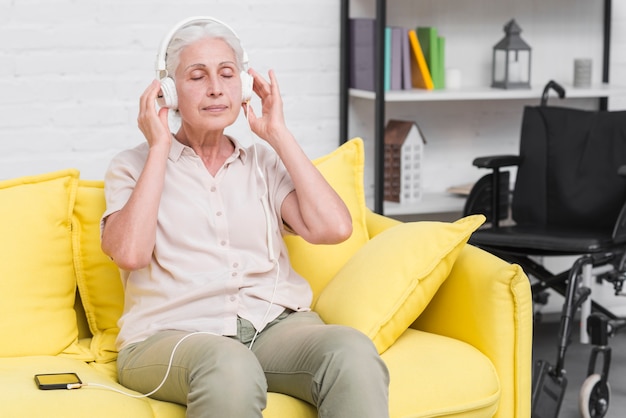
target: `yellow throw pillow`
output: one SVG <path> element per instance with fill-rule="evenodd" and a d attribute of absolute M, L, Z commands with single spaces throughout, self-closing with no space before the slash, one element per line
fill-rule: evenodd
<path fill-rule="evenodd" d="M 105 202 L 102 181 L 80 180 L 74 209 L 73 248 L 74 262 L 78 287 L 90 330 L 93 335 L 91 348 L 98 362 L 108 362 L 117 359 L 115 342 L 119 329 L 116 323 L 123 311 L 124 295 L 119 270 L 115 264 L 101 251 L 100 228 L 100 219 L 105 209 Z"/>
<path fill-rule="evenodd" d="M 351 256 L 363 245 L 368 241 L 368 235 L 365 217 L 366 210 L 363 181 L 364 159 L 363 141 L 359 138 L 354 138 L 339 147 L 329 154 L 312 161 L 324 177 L 344 201 L 349 210 L 352 217 L 353 232 L 350 238 L 342 243 L 334 245 L 314 245 L 309 243 L 297 236 L 286 236 L 285 241 L 289 251 L 291 263 L 294 270 L 308 280 L 313 290 L 313 302 L 318 298 L 320 292 Z"/>
<path fill-rule="evenodd" d="M 70 169 L 56 172 L 7 180 L 0 182 L 0 319 L 0 357 L 7 357 L 68 354 L 79 355 L 83 351 L 77 346 L 78 331 L 74 305 L 76 285 L 72 263 L 71 232 L 70 218 L 79 174 L 77 170 Z"/>
<path fill-rule="evenodd" d="M 363 332 L 372 339 L 380 353 L 384 352 L 419 316 L 450 272 L 458 255 L 470 236 L 485 220 L 484 215 L 471 215 L 453 223 L 428 221 L 398 224 L 382 232 L 367 243 L 348 261 L 321 293 L 314 308 L 325 322 L 351 326 Z"/>

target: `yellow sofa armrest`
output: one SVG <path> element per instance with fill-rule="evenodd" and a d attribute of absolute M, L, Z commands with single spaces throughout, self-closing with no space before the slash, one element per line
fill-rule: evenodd
<path fill-rule="evenodd" d="M 378 214 L 374 212 L 369 209 L 366 209 L 366 225 L 370 239 L 392 226 L 402 223 L 397 220 Z"/>
<path fill-rule="evenodd" d="M 414 323 L 413 328 L 451 337 L 469 343 L 489 357 L 497 371 L 501 384 L 502 391 L 500 404 L 496 417 L 530 417 L 532 353 L 532 299 L 529 280 L 521 268 L 516 265 L 510 264 L 487 252 L 467 244 L 457 259 L 450 274 L 426 309 Z"/>

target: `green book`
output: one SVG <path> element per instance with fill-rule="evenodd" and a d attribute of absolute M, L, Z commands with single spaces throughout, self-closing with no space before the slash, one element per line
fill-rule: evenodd
<path fill-rule="evenodd" d="M 440 51 L 437 30 L 435 27 L 418 27 L 416 30 L 419 42 L 422 48 L 424 56 L 431 74 L 435 89 L 439 89 L 443 88 L 442 83 L 443 76 L 442 75 L 443 69 L 441 68 Z"/>
<path fill-rule="evenodd" d="M 439 83 L 440 87 L 439 88 L 443 89 L 446 87 L 445 72 L 445 37 L 438 36 L 438 46 L 439 68 Z"/>
<path fill-rule="evenodd" d="M 387 91 L 391 90 L 391 64 L 392 42 L 392 27 L 386 27 L 384 41 L 385 41 L 384 48 L 384 90 Z"/>

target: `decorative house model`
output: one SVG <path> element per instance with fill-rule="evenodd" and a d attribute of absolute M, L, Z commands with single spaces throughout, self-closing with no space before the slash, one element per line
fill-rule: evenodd
<path fill-rule="evenodd" d="M 423 134 L 416 123 L 412 121 L 390 120 L 385 128 L 384 145 L 385 158 L 384 165 L 384 200 L 399 203 L 416 202 L 421 200 L 423 187 L 422 168 L 424 146 L 426 142 Z"/>

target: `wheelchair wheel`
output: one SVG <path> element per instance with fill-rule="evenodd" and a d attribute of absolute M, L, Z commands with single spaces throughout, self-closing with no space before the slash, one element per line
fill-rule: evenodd
<path fill-rule="evenodd" d="M 583 418 L 601 418 L 605 416 L 608 410 L 610 398 L 610 386 L 607 382 L 603 383 L 600 374 L 596 374 L 589 375 L 585 381 L 584 381 L 579 394 L 579 408 Z"/>

